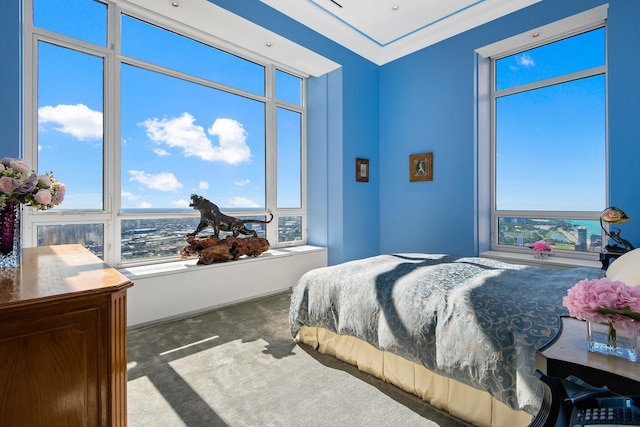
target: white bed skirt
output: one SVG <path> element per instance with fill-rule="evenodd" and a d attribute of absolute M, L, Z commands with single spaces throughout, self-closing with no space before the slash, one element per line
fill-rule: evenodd
<path fill-rule="evenodd" d="M 361 371 L 375 376 L 383 380 L 419 397 L 433 406 L 443 410 L 460 419 L 480 427 L 524 427 L 530 424 L 532 416 L 522 411 L 515 411 L 492 397 L 489 393 L 475 389 L 458 381 L 436 374 L 421 366 L 388 352 L 381 351 L 363 341 L 353 337 L 339 335 L 322 328 L 314 327 L 302 327 L 296 337 L 297 341 L 308 345 L 324 354 L 330 355 L 355 366 Z"/>

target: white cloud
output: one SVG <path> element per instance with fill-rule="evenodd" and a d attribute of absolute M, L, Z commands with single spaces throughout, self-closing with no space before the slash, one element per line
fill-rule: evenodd
<path fill-rule="evenodd" d="M 150 208 L 152 207 L 151 203 L 147 202 L 142 202 L 138 204 L 138 208 Z"/>
<path fill-rule="evenodd" d="M 206 181 L 200 181 L 198 186 L 199 190 L 207 190 L 209 187 L 209 183 Z"/>
<path fill-rule="evenodd" d="M 180 208 L 185 208 L 189 207 L 189 201 L 183 199 L 179 199 L 179 200 L 172 201 L 171 204 L 173 207 Z"/>
<path fill-rule="evenodd" d="M 216 153 L 219 157 L 228 163 L 232 164 L 236 164 L 251 161 L 251 152 L 249 148 L 246 144 L 246 139 L 248 135 L 241 123 L 235 120 L 226 118 L 217 118 L 207 132 L 211 135 L 218 136 L 219 146 L 215 147 Z"/>
<path fill-rule="evenodd" d="M 137 200 L 139 197 L 130 192 L 126 191 L 121 191 L 121 197 L 126 199 L 129 200 Z"/>
<path fill-rule="evenodd" d="M 180 117 L 159 119 L 155 118 L 145 120 L 142 124 L 147 128 L 147 136 L 154 142 L 167 144 L 168 146 L 181 148 L 185 157 L 196 156 L 204 160 L 213 162 L 220 161 L 234 165 L 251 161 L 251 152 L 246 143 L 247 134 L 241 123 L 231 119 L 217 119 L 209 129 L 209 135 L 218 136 L 219 144 L 215 147 L 205 133 L 203 127 L 195 124 L 195 118 L 185 111 Z"/>
<path fill-rule="evenodd" d="M 156 155 L 161 156 L 170 156 L 170 153 L 167 151 L 161 148 L 155 148 L 153 151 Z"/>
<path fill-rule="evenodd" d="M 247 185 L 251 182 L 250 181 L 249 179 L 243 179 L 245 180 L 236 181 L 235 184 L 242 187 L 243 186 Z"/>
<path fill-rule="evenodd" d="M 157 174 L 150 174 L 143 171 L 129 170 L 128 172 L 130 176 L 130 181 L 138 182 L 152 189 L 163 191 L 174 191 L 184 187 L 177 179 L 173 173 L 167 173 L 165 172 Z"/>
<path fill-rule="evenodd" d="M 529 54 L 525 53 L 524 54 L 516 56 L 516 60 L 518 64 L 525 67 L 525 68 L 529 68 L 535 66 L 535 63 L 533 59 Z"/>
<path fill-rule="evenodd" d="M 260 207 L 260 205 L 256 203 L 249 199 L 242 197 L 234 197 L 230 202 L 226 204 L 227 207 L 236 208 L 249 208 Z"/>
<path fill-rule="evenodd" d="M 103 133 L 103 116 L 102 112 L 92 110 L 83 104 L 69 105 L 60 104 L 56 106 L 46 106 L 38 108 L 38 120 L 39 124 L 50 123 L 57 125 L 54 129 L 60 132 L 71 135 L 79 140 L 102 139 Z"/>

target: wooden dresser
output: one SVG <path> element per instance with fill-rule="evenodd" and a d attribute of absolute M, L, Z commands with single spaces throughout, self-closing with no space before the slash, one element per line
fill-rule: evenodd
<path fill-rule="evenodd" d="M 127 372 L 126 361 L 126 293 L 132 282 L 80 245 L 61 245 L 24 249 L 22 268 L 13 270 L 0 270 L 0 427 L 23 426 L 127 426 L 126 399 Z"/>

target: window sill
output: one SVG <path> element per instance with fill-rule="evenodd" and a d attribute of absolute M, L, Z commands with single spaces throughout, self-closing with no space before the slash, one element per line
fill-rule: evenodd
<path fill-rule="evenodd" d="M 487 258 L 510 263 L 557 269 L 564 269 L 580 267 L 588 267 L 601 268 L 601 264 L 599 261 L 564 257 L 554 255 L 552 253 L 547 259 L 535 259 L 532 254 L 528 254 L 503 251 L 488 251 L 480 253 L 480 257 Z"/>
<path fill-rule="evenodd" d="M 207 265 L 197 265 L 197 258 L 191 258 L 184 260 L 174 261 L 140 266 L 124 267 L 118 269 L 122 274 L 134 281 L 137 279 L 163 275 L 181 273 L 195 268 L 200 269 L 210 269 L 223 268 L 230 265 L 238 265 L 246 263 L 260 262 L 272 259 L 307 253 L 322 251 L 326 251 L 326 248 L 308 245 L 301 245 L 282 248 L 272 248 L 257 257 L 242 257 L 235 261 L 214 263 Z"/>
<path fill-rule="evenodd" d="M 327 248 L 306 245 L 284 248 L 273 248 L 254 258 L 241 258 L 235 261 L 196 266 L 197 258 L 144 266 L 131 266 L 119 270 L 135 283 L 127 293 L 127 319 L 128 327 L 138 327 L 171 319 L 179 318 L 252 299 L 277 293 L 288 292 L 307 271 L 327 265 Z"/>

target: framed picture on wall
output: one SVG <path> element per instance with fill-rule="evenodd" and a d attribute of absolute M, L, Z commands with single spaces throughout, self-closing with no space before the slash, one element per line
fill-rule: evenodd
<path fill-rule="evenodd" d="M 410 182 L 427 181 L 433 181 L 433 153 L 424 153 L 422 154 L 414 154 L 409 156 L 409 166 Z"/>
<path fill-rule="evenodd" d="M 356 158 L 356 182 L 369 182 L 369 160 L 361 158 Z"/>

